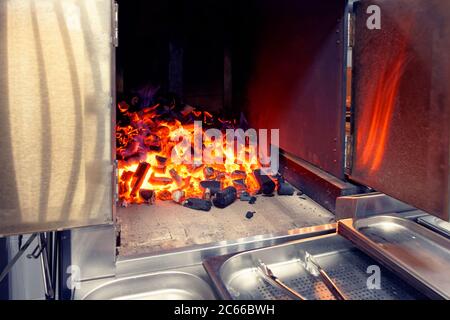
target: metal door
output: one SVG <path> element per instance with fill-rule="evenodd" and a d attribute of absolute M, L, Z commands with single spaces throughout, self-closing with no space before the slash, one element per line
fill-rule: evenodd
<path fill-rule="evenodd" d="M 112 11 L 113 5 L 111 0 L 0 0 L 0 209 L 0 236 L 108 223 L 112 223 L 113 207 L 113 144 L 112 133 L 114 120 L 113 95 L 114 72 L 113 63 Z"/>

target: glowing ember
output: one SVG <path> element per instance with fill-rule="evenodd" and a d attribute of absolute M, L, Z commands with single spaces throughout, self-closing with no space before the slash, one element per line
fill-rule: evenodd
<path fill-rule="evenodd" d="M 253 195 L 259 190 L 258 182 L 253 174 L 254 170 L 260 168 L 260 164 L 257 158 L 257 145 L 251 143 L 246 138 L 243 148 L 235 145 L 234 136 L 230 147 L 229 133 L 230 129 L 235 134 L 236 121 L 228 121 L 214 117 L 208 112 L 197 111 L 190 107 L 178 112 L 171 108 L 156 105 L 139 111 L 131 111 L 127 103 L 121 102 L 118 106 L 117 111 L 121 119 L 116 127 L 117 155 L 119 171 L 119 198 L 124 203 L 138 203 L 149 202 L 149 192 L 154 191 L 158 200 L 173 200 L 180 203 L 180 195 L 183 199 L 192 198 L 207 198 L 211 192 L 209 187 L 222 190 L 229 186 L 234 186 L 241 194 L 244 190 Z M 206 129 L 215 127 L 220 134 L 220 139 L 212 137 Z M 215 182 L 210 185 L 204 181 Z"/>

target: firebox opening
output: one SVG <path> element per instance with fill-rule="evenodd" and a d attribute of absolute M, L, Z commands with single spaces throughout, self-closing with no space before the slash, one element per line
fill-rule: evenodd
<path fill-rule="evenodd" d="M 262 180 L 255 173 L 267 166 L 259 161 L 257 149 L 245 137 L 241 162 L 227 162 L 231 158 L 235 160 L 239 157 L 239 147 L 226 148 L 226 129 L 279 129 L 280 148 L 309 161 L 302 153 L 317 156 L 313 149 L 320 141 L 302 145 L 302 138 L 317 135 L 317 128 L 309 129 L 308 115 L 315 114 L 312 110 L 325 99 L 334 100 L 336 84 L 325 84 L 316 92 L 313 87 L 322 80 L 333 81 L 326 73 L 339 65 L 329 48 L 335 49 L 335 15 L 340 16 L 344 7 L 341 3 L 335 8 L 310 3 L 294 4 L 290 1 L 185 1 L 181 0 L 119 1 L 119 45 L 116 58 L 117 108 L 116 130 L 117 158 L 119 165 L 117 218 L 121 228 L 121 255 L 151 252 L 267 234 L 286 233 L 292 229 L 333 222 L 334 216 L 279 175 L 273 173 Z M 200 122 L 204 138 L 206 129 L 217 129 L 225 135 L 196 145 L 196 127 Z M 179 164 L 173 159 L 174 154 L 181 162 L 190 156 L 191 164 Z M 319 12 L 325 12 L 323 21 L 312 20 Z M 223 164 L 209 164 L 211 159 L 223 159 Z M 179 144 L 186 136 L 190 139 L 187 144 Z M 288 187 L 287 192 L 276 190 L 283 186 Z M 333 92 L 324 98 L 323 90 Z M 212 151 L 205 157 L 205 148 Z M 265 180 L 270 190 L 264 190 Z"/>

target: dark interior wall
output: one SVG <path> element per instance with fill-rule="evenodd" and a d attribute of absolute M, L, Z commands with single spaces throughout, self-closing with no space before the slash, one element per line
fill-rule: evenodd
<path fill-rule="evenodd" d="M 173 91 L 183 96 L 186 103 L 197 105 L 207 106 L 215 110 L 220 110 L 223 106 L 223 94 L 224 42 L 225 11 L 228 6 L 227 1 L 188 0 L 171 0 L 131 1 L 119 1 L 119 22 L 120 26 L 118 56 L 118 69 L 123 70 L 124 86 L 125 90 L 133 89 L 146 84 L 160 85 L 165 91 Z"/>

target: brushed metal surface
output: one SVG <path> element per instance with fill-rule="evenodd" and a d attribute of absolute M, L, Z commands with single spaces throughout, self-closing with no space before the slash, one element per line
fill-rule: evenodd
<path fill-rule="evenodd" d="M 86 295 L 83 299 L 88 300 L 211 300 L 215 299 L 214 293 L 208 284 L 199 277 L 189 273 L 170 271 L 172 272 L 162 272 L 151 274 L 127 277 L 115 280 L 102 285 Z"/>
<path fill-rule="evenodd" d="M 112 147 L 111 130 L 114 121 L 111 106 L 112 88 L 111 0 L 63 0 L 59 1 L 49 0 L 0 0 L 0 154 L 0 177 L 0 236 L 106 223 L 112 221 Z"/>
<path fill-rule="evenodd" d="M 354 222 L 350 219 L 339 221 L 338 232 L 355 243 L 367 253 L 375 257 L 387 266 L 392 269 L 409 282 L 422 288 L 423 292 L 434 298 L 441 298 L 450 299 L 450 279 L 449 275 L 450 265 L 450 240 L 410 220 L 389 216 L 379 216 L 358 220 Z"/>
<path fill-rule="evenodd" d="M 299 251 L 303 250 L 313 255 L 320 265 L 349 299 L 415 299 L 423 297 L 419 292 L 402 281 L 385 269 L 381 267 L 381 289 L 368 289 L 367 284 L 367 268 L 377 263 L 357 249 L 348 241 L 342 237 L 332 234 L 288 243 L 263 249 L 249 251 L 215 260 L 215 266 L 208 266 L 207 270 L 222 297 L 228 299 L 290 299 L 285 293 L 277 288 L 266 283 L 255 269 L 259 259 L 269 266 L 275 275 L 287 285 L 308 299 L 334 299 L 334 296 L 320 279 L 311 275 L 304 269 Z"/>
<path fill-rule="evenodd" d="M 450 89 L 450 61 L 447 56 L 450 51 L 450 2 L 439 0 L 362 0 L 355 3 L 356 13 L 355 44 L 353 51 L 353 97 L 355 113 L 355 122 L 353 163 L 350 175 L 352 179 L 447 221 L 450 217 Z M 378 5 L 381 11 L 381 29 L 368 30 L 366 23 L 370 15 L 366 13 L 369 5 Z"/>
<path fill-rule="evenodd" d="M 194 275 L 204 280 L 212 286 L 211 280 L 202 265 L 203 260 L 209 257 L 235 253 L 241 251 L 270 246 L 290 241 L 328 234 L 335 233 L 336 224 L 328 224 L 326 225 L 316 226 L 293 230 L 282 234 L 263 235 L 229 241 L 223 241 L 206 245 L 189 247 L 151 255 L 145 255 L 141 254 L 133 257 L 123 257 L 119 256 L 113 276 L 108 278 L 94 279 L 81 282 L 81 287 L 72 293 L 65 296 L 66 299 L 81 299 L 89 293 L 99 287 L 116 280 L 129 277 L 169 271 L 177 271 Z M 100 271 L 96 266 L 100 265 L 86 260 L 80 265 L 81 270 L 84 270 L 84 263 L 93 271 Z M 110 266 L 106 265 L 102 273 L 97 273 L 97 277 L 101 275 L 106 276 L 110 270 Z M 101 232 L 105 237 L 105 233 L 101 230 L 98 230 L 95 233 Z M 97 254 L 93 250 L 91 256 Z M 77 243 L 73 242 L 72 243 L 77 248 Z M 83 255 L 87 258 L 89 254 Z M 83 246 L 83 242 L 78 244 Z M 106 262 L 109 260 L 102 259 Z M 92 236 L 88 236 L 93 240 Z"/>

